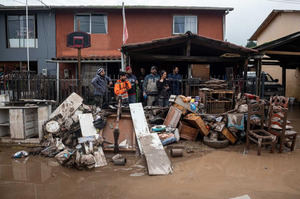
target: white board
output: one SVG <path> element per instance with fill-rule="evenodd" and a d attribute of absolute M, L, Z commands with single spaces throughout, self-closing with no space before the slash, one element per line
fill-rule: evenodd
<path fill-rule="evenodd" d="M 132 103 L 134 104 L 129 104 L 130 108 L 131 115 L 135 131 L 136 136 L 139 146 L 141 153 L 145 155 L 146 160 L 148 168 L 148 175 L 166 175 L 172 173 L 172 168 L 171 163 L 167 155 L 157 134 L 155 133 L 150 133 L 144 112 L 143 107 L 141 103 Z"/>
<path fill-rule="evenodd" d="M 132 103 L 130 104 L 129 104 L 131 115 L 132 120 L 135 131 L 136 136 L 140 152 L 143 156 L 143 150 L 140 143 L 140 138 L 141 136 L 150 135 L 150 133 L 147 122 L 145 117 L 144 110 L 142 104 L 143 103 Z"/>
<path fill-rule="evenodd" d="M 63 101 L 57 109 L 51 114 L 49 118 L 51 119 L 56 116 L 60 114 L 62 116 L 63 120 L 71 116 L 79 107 L 82 103 L 83 101 L 82 97 L 77 94 L 74 91 L 67 99 Z"/>
<path fill-rule="evenodd" d="M 94 152 L 94 156 L 96 161 L 95 160 L 95 165 L 96 169 L 98 167 L 106 166 L 107 164 L 107 163 L 103 150 L 101 146 L 99 146 L 98 149 L 98 151 Z"/>
<path fill-rule="evenodd" d="M 93 124 L 93 117 L 91 113 L 88 113 L 84 114 L 80 114 L 78 115 L 79 119 L 79 120 L 81 131 L 83 137 L 88 136 L 95 136 L 97 133 L 96 129 Z"/>
<path fill-rule="evenodd" d="M 148 169 L 148 174 L 151 175 L 166 175 L 172 173 L 173 171 L 172 167 L 171 162 L 168 157 L 158 136 L 155 132 L 151 134 L 146 136 L 142 136 L 140 142 L 141 140 L 141 145 L 142 145 L 146 160 Z"/>

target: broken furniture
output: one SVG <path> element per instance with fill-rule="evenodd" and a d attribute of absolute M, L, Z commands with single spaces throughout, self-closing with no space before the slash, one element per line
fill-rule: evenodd
<path fill-rule="evenodd" d="M 272 145 L 271 152 L 274 152 L 276 140 L 276 136 L 272 135 L 269 131 L 264 130 L 264 104 L 260 103 L 255 103 L 257 104 L 249 104 L 248 107 L 248 118 L 247 122 L 246 141 L 246 147 L 249 151 L 249 148 L 250 140 L 254 142 L 258 145 L 258 150 L 257 154 L 261 156 L 261 147 L 265 145 Z M 251 121 L 253 117 L 259 117 L 260 119 L 260 123 L 261 124 L 257 125 L 252 124 L 252 121 Z"/>
<path fill-rule="evenodd" d="M 294 150 L 296 142 L 297 134 L 298 133 L 290 129 L 287 129 L 287 108 L 282 107 L 280 106 L 270 105 L 269 122 L 268 131 L 277 137 L 279 140 L 280 145 L 279 150 L 280 154 L 283 150 L 283 145 L 286 144 L 288 148 L 292 151 Z"/>
<path fill-rule="evenodd" d="M 51 110 L 51 106 L 47 105 L 39 106 L 34 105 L 30 106 L 0 106 L 0 141 L 7 143 L 13 142 L 18 143 L 39 143 L 43 135 L 42 130 L 42 126 L 44 122 L 48 120 Z"/>
<path fill-rule="evenodd" d="M 187 139 L 185 140 L 195 141 L 198 135 L 199 131 L 197 128 L 194 128 L 190 126 L 187 122 L 181 121 L 179 125 L 179 128 L 178 129 L 180 134 L 180 138 Z"/>
<path fill-rule="evenodd" d="M 199 92 L 200 100 L 205 106 L 206 113 L 212 114 L 223 113 L 228 111 L 232 109 L 233 108 L 234 100 L 234 92 L 231 90 L 222 90 L 204 89 L 199 89 Z"/>

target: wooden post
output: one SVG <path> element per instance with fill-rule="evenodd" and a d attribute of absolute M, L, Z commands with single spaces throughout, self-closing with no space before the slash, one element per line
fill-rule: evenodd
<path fill-rule="evenodd" d="M 245 93 L 246 92 L 247 80 L 248 64 L 248 59 L 247 57 L 244 63 L 243 69 L 244 73 L 244 76 L 243 81 L 244 79 L 243 86 L 243 93 Z"/>
<path fill-rule="evenodd" d="M 78 81 L 79 93 L 77 93 L 81 96 L 82 89 L 81 86 L 81 48 L 78 48 L 78 61 L 77 76 Z M 78 19 L 77 23 L 78 25 L 77 28 L 78 26 L 77 31 L 81 32 L 80 31 L 80 21 Z"/>
<path fill-rule="evenodd" d="M 77 72 L 78 80 L 79 94 L 80 96 L 82 92 L 81 83 L 81 48 L 78 48 L 78 68 Z"/>
<path fill-rule="evenodd" d="M 187 40 L 185 51 L 185 56 L 189 57 L 190 56 L 191 46 L 191 40 L 189 40 L 191 39 Z M 188 96 L 191 94 L 190 89 L 191 88 L 187 82 L 186 81 L 186 86 L 185 95 Z M 188 77 L 187 79 L 191 78 L 192 74 L 191 69 L 191 64 L 188 64 Z"/>
<path fill-rule="evenodd" d="M 261 88 L 261 84 L 260 86 L 261 82 L 261 67 L 262 69 L 261 62 L 262 60 L 259 58 L 258 57 L 256 64 L 257 64 L 256 73 L 256 95 L 260 96 Z"/>
<path fill-rule="evenodd" d="M 286 96 L 286 67 L 285 66 L 281 66 L 282 68 L 282 80 L 283 92 L 283 96 Z"/>

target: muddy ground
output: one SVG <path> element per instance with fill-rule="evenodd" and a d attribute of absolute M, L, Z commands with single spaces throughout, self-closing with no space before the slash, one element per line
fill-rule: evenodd
<path fill-rule="evenodd" d="M 243 144 L 216 150 L 205 146 L 200 142 L 183 142 L 192 153 L 185 153 L 183 158 L 171 158 L 174 168 L 174 174 L 166 176 L 148 176 L 144 160 L 133 154 L 125 154 L 128 161 L 126 166 L 114 166 L 110 163 L 105 167 L 87 171 L 81 171 L 61 167 L 54 159 L 37 156 L 31 156 L 26 159 L 15 160 L 10 157 L 13 153 L 24 148 L 19 146 L 10 147 L 0 146 L 0 198 L 29 199 L 67 198 L 108 199 L 120 198 L 125 199 L 139 199 L 143 198 L 160 199 L 174 198 L 183 199 L 188 198 L 227 199 L 247 194 L 253 199 L 269 198 L 274 199 L 300 199 L 300 136 L 297 142 L 297 149 L 293 152 L 288 152 L 271 154 L 268 150 L 264 149 L 261 156 L 256 156 L 256 147 L 252 144 L 249 152 L 245 153 Z M 296 130 L 300 133 L 300 107 L 291 107 L 289 117 Z M 108 161 L 113 155 L 106 153 Z"/>

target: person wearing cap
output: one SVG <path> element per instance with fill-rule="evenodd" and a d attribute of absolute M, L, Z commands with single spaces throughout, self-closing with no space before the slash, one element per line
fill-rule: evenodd
<path fill-rule="evenodd" d="M 132 74 L 132 70 L 130 66 L 127 66 L 126 69 L 127 78 L 131 85 L 131 89 L 129 90 L 128 91 L 128 99 L 129 103 L 135 103 L 136 101 L 136 87 L 138 84 L 138 82 L 136 76 Z"/>
<path fill-rule="evenodd" d="M 95 105 L 101 107 L 99 108 L 103 108 L 104 102 L 106 101 L 106 97 L 108 93 L 108 86 L 111 86 L 112 84 L 112 83 L 111 79 L 107 76 L 106 77 L 105 72 L 103 68 L 102 67 L 98 69 L 97 72 L 96 76 L 92 79 L 92 82 L 91 82 L 94 87 L 94 97 Z"/>
<path fill-rule="evenodd" d="M 152 66 L 151 69 L 151 74 L 149 74 L 145 77 L 143 85 L 143 95 L 147 100 L 147 106 L 151 106 L 155 105 L 156 101 L 157 101 L 158 91 L 156 82 L 160 79 L 160 77 L 157 73 L 157 69 L 156 66 Z"/>
<path fill-rule="evenodd" d="M 114 86 L 114 91 L 117 97 L 122 99 L 122 104 L 127 104 L 128 102 L 128 91 L 132 88 L 130 83 L 129 80 L 128 80 L 125 72 L 121 71 L 119 74 L 119 81 L 118 79 Z"/>

